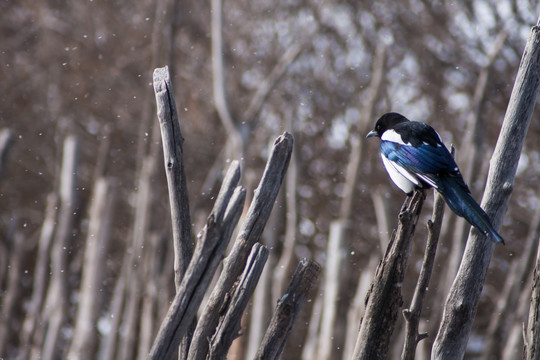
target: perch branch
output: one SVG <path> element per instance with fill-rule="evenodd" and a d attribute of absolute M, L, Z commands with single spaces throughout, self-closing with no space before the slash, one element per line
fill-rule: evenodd
<path fill-rule="evenodd" d="M 403 314 L 406 320 L 406 333 L 405 342 L 401 356 L 402 360 L 415 360 L 416 344 L 427 336 L 427 334 L 418 334 L 419 323 L 424 297 L 428 287 L 432 272 L 444 213 L 444 200 L 438 192 L 434 191 L 435 196 L 432 219 L 428 221 L 428 235 L 425 253 L 423 263 L 413 297 L 410 308 L 403 310 Z"/>
<path fill-rule="evenodd" d="M 425 196 L 422 191 L 415 191 L 412 197 L 407 197 L 399 216 L 398 228 L 393 234 L 384 257 L 377 268 L 376 273 L 367 296 L 365 314 L 358 335 L 353 356 L 353 360 L 383 359 L 388 355 L 390 337 L 393 332 L 397 318 L 398 311 L 402 304 L 401 287 L 406 269 L 412 239 Z"/>

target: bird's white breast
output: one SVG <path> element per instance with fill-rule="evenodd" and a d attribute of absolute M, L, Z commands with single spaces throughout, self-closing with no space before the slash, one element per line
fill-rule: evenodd
<path fill-rule="evenodd" d="M 417 179 L 411 174 L 407 171 L 398 165 L 388 159 L 381 152 L 381 157 L 383 161 L 384 166 L 393 182 L 403 191 L 408 194 L 412 193 L 415 189 L 415 185 L 419 184 Z"/>

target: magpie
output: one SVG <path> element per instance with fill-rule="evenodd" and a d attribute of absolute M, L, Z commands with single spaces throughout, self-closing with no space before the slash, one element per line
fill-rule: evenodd
<path fill-rule="evenodd" d="M 410 121 L 401 114 L 392 112 L 385 114 L 378 119 L 374 129 L 367 134 L 366 138 L 375 137 L 380 137 L 380 154 L 385 168 L 395 185 L 409 196 L 417 189 L 435 188 L 442 196 L 452 211 L 462 217 L 496 243 L 504 243 L 503 239 L 493 227 L 489 218 L 484 211 L 472 197 L 470 192 L 453 157 L 443 143 L 438 133 L 430 126 L 422 122 Z"/>

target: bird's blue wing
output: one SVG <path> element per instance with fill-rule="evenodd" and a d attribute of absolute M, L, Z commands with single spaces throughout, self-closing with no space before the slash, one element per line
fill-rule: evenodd
<path fill-rule="evenodd" d="M 455 177 L 459 184 L 468 192 L 470 191 L 462 178 L 461 174 L 453 158 L 446 147 L 442 144 L 438 144 L 434 146 L 424 143 L 418 146 L 415 146 L 388 141 L 381 141 L 380 150 L 385 157 L 409 173 L 414 175 L 423 182 L 437 188 L 439 187 L 439 181 L 442 174 Z"/>

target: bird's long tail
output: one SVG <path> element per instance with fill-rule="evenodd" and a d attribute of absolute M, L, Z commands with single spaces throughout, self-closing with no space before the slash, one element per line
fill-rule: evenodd
<path fill-rule="evenodd" d="M 471 224 L 496 243 L 504 243 L 503 239 L 493 227 L 489 218 L 487 215 L 477 202 L 473 199 L 468 191 L 458 181 L 456 177 L 449 176 L 445 176 L 440 178 L 438 190 L 441 194 L 452 211 L 464 218 Z"/>

